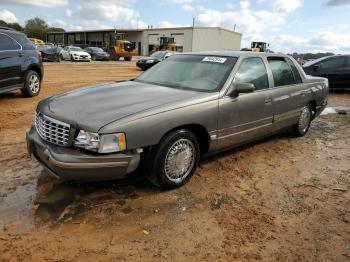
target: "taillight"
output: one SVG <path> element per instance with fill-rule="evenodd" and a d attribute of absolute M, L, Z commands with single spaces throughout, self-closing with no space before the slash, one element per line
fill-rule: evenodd
<path fill-rule="evenodd" d="M 40 51 L 38 51 L 38 57 L 41 62 L 42 59 L 42 52 Z"/>

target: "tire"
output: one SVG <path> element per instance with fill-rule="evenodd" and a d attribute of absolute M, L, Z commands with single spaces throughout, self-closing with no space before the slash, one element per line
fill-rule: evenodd
<path fill-rule="evenodd" d="M 131 61 L 131 57 L 124 57 L 124 60 L 127 61 Z"/>
<path fill-rule="evenodd" d="M 294 126 L 293 124 L 292 131 L 293 135 L 297 137 L 301 137 L 305 135 L 308 131 L 310 127 L 312 119 L 313 114 L 312 110 L 311 105 L 308 105 L 302 108 L 298 121 Z"/>
<path fill-rule="evenodd" d="M 198 165 L 200 158 L 200 150 L 197 138 L 191 131 L 184 129 L 180 130 L 177 130 L 169 134 L 163 139 L 158 147 L 154 151 L 153 165 L 149 177 L 148 177 L 151 183 L 159 187 L 166 189 L 170 189 L 177 188 L 185 184 L 193 175 Z M 183 170 L 180 169 L 181 165 L 182 165 Z M 185 158 L 190 157 L 190 160 Z"/>
<path fill-rule="evenodd" d="M 41 80 L 39 74 L 34 71 L 30 71 L 32 70 L 26 72 L 25 79 L 24 88 L 20 90 L 25 97 L 32 97 L 36 96 L 40 93 L 41 85 Z"/>

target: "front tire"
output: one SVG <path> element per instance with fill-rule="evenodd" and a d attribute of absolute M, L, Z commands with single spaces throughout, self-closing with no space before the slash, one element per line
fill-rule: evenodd
<path fill-rule="evenodd" d="M 36 96 L 40 93 L 41 85 L 41 80 L 39 74 L 36 72 L 31 70 L 26 73 L 24 87 L 25 88 L 21 89 L 22 94 L 26 97 L 32 97 Z"/>
<path fill-rule="evenodd" d="M 293 134 L 298 137 L 301 137 L 305 135 L 308 131 L 310 127 L 312 119 L 312 115 L 313 113 L 310 105 L 307 105 L 302 109 L 297 123 L 292 127 Z"/>
<path fill-rule="evenodd" d="M 173 131 L 165 137 L 160 144 L 155 154 L 153 165 L 149 179 L 153 184 L 162 188 L 170 189 L 179 187 L 185 184 L 193 175 L 198 165 L 200 158 L 200 150 L 197 138 L 191 131 L 185 129 Z"/>

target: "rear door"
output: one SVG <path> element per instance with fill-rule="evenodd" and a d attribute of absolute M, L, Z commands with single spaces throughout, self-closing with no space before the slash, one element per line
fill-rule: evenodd
<path fill-rule="evenodd" d="M 305 90 L 302 89 L 300 74 L 292 71 L 296 70 L 297 71 L 296 66 L 292 67 L 293 62 L 286 57 L 278 57 L 274 56 L 272 57 L 268 57 L 268 63 L 269 63 L 273 79 L 272 97 L 274 108 L 274 114 L 273 123 L 274 129 L 278 129 L 282 128 L 287 127 L 296 123 L 300 114 L 301 109 L 305 103 L 302 98 L 306 95 Z"/>
<path fill-rule="evenodd" d="M 219 99 L 219 118 L 218 122 L 219 130 L 218 134 L 219 142 L 218 144 L 219 148 L 223 148 L 228 147 L 249 141 L 266 134 L 270 131 L 272 125 L 273 113 L 273 108 L 266 65 L 263 59 L 259 57 L 250 57 L 242 59 L 238 67 L 238 69 L 235 75 L 234 82 L 239 83 L 253 83 L 256 89 L 254 92 L 246 94 L 240 94 L 235 97 L 226 96 Z"/>
<path fill-rule="evenodd" d="M 4 89 L 8 87 L 20 84 L 21 76 L 21 61 L 22 61 L 21 57 L 22 55 L 21 50 L 21 46 L 13 39 L 6 34 L 0 33 L 0 89 Z"/>

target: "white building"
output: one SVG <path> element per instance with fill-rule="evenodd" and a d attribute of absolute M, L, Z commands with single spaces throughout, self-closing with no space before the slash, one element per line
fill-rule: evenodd
<path fill-rule="evenodd" d="M 89 46 L 96 46 L 103 47 L 109 40 L 112 33 L 125 33 L 125 39 L 134 42 L 138 55 L 148 56 L 155 45 L 159 45 L 161 37 L 168 37 L 173 38 L 175 44 L 181 47 L 182 52 L 222 50 L 240 50 L 241 46 L 241 40 L 242 36 L 240 33 L 217 27 L 179 27 L 175 28 L 160 28 L 138 29 L 112 29 L 81 31 L 76 31 L 60 33 L 48 33 L 46 41 L 58 44 L 68 45 Z"/>

